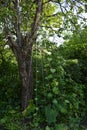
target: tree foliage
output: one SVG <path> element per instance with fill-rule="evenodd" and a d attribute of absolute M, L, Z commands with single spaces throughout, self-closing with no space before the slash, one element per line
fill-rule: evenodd
<path fill-rule="evenodd" d="M 80 15 L 84 12 L 86 12 L 86 1 L 84 0 L 79 1 L 65 0 L 24 0 L 9 0 L 3 1 L 1 0 L 0 3 L 0 75 L 0 83 L 1 89 L 0 93 L 1 97 L 0 101 L 1 108 L 0 113 L 1 111 L 0 121 L 1 129 L 3 129 L 3 126 L 8 129 L 24 129 L 39 130 L 43 129 L 50 130 L 54 130 L 82 129 L 86 129 L 81 124 L 81 120 L 83 121 L 84 118 L 86 118 L 87 112 L 86 107 L 87 107 L 86 103 L 87 99 L 86 100 L 87 92 L 86 94 L 87 74 L 87 62 L 85 62 L 87 59 L 87 30 L 84 25 L 86 21 L 86 18 Z M 61 35 L 65 30 L 71 31 L 74 33 L 64 44 L 57 49 L 56 45 L 44 38 L 44 30 L 50 34 L 55 34 Z M 22 113 L 19 106 L 22 100 Z M 5 48 L 8 43 L 10 48 Z M 32 57 L 33 59 L 33 71 L 32 68 Z M 42 37 L 42 41 L 38 38 L 41 36 Z M 32 75 L 33 77 L 33 88 L 32 85 Z M 22 99 L 20 99 L 20 95 L 22 95 Z M 15 54 L 13 56 L 12 51 Z M 20 80 L 18 79 L 20 75 Z"/>

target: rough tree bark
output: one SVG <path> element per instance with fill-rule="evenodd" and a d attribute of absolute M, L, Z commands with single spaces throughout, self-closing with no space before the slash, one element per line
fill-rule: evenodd
<path fill-rule="evenodd" d="M 21 100 L 22 110 L 23 110 L 28 106 L 28 102 L 31 98 L 32 99 L 33 90 L 33 86 L 32 73 L 32 49 L 30 46 L 29 51 L 27 55 L 24 55 L 24 53 L 20 53 L 20 55 L 18 57 L 18 61 L 19 73 L 21 81 Z"/>
<path fill-rule="evenodd" d="M 21 81 L 21 108 L 22 110 L 26 109 L 26 108 L 28 105 L 29 100 L 32 99 L 33 90 L 32 71 L 32 49 L 33 45 L 35 42 L 35 40 L 37 36 L 38 27 L 39 27 L 41 18 L 40 15 L 41 17 L 42 7 L 42 0 L 38 0 L 34 2 L 36 2 L 36 10 L 34 15 L 33 22 L 31 27 L 31 31 L 26 33 L 25 37 L 24 35 L 23 37 L 21 30 L 20 32 L 21 28 L 21 24 L 20 11 L 19 6 L 20 2 L 19 0 L 15 0 L 14 3 L 14 7 L 16 12 L 17 20 L 14 25 L 16 32 L 16 40 L 13 39 L 13 36 L 11 32 L 8 28 L 5 28 L 5 32 L 8 39 L 8 41 L 9 45 L 16 57 L 18 64 L 19 70 L 19 74 Z"/>

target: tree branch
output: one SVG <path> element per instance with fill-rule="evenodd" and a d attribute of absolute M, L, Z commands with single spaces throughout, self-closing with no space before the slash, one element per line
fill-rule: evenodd
<path fill-rule="evenodd" d="M 6 36 L 8 40 L 8 43 L 14 54 L 15 54 L 16 58 L 18 58 L 18 54 L 17 54 L 20 50 L 20 48 L 16 42 L 15 42 L 11 33 L 9 32 L 11 31 L 5 30 Z"/>
<path fill-rule="evenodd" d="M 31 38 L 35 37 L 37 31 L 40 23 L 40 20 L 42 11 L 42 7 L 43 3 L 42 0 L 38 0 L 36 3 L 36 10 L 33 22 L 31 30 L 30 37 Z"/>
<path fill-rule="evenodd" d="M 21 41 L 21 37 L 20 26 L 21 22 L 20 15 L 20 0 L 15 0 L 14 4 L 14 8 L 16 13 L 16 21 L 17 19 L 15 26 L 17 39 L 18 45 L 21 47 L 22 46 Z"/>
<path fill-rule="evenodd" d="M 24 53 L 26 51 L 27 54 L 28 52 L 30 47 L 31 49 L 36 39 L 38 28 L 40 24 L 41 16 L 42 11 L 43 7 L 43 0 L 36 0 L 36 9 L 33 21 L 31 29 L 31 32 L 26 34 L 26 38 L 27 42 L 26 46 L 24 46 Z"/>

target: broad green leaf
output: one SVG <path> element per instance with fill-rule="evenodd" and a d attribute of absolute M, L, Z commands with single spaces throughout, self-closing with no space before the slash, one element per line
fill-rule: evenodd
<path fill-rule="evenodd" d="M 46 79 L 52 79 L 53 78 L 52 74 L 50 74 L 46 77 L 44 78 Z"/>
<path fill-rule="evenodd" d="M 66 114 L 67 112 L 67 108 L 64 104 L 62 105 L 58 105 L 58 108 L 61 113 Z"/>
<path fill-rule="evenodd" d="M 57 95 L 58 93 L 59 95 L 59 91 L 58 87 L 53 87 L 53 90 L 52 88 L 53 93 Z"/>
<path fill-rule="evenodd" d="M 46 121 L 49 123 L 47 124 L 55 123 L 56 122 L 56 118 L 58 114 L 56 110 L 50 107 L 52 106 L 49 105 L 45 107 L 45 111 Z"/>
<path fill-rule="evenodd" d="M 48 98 L 52 98 L 53 94 L 52 96 L 52 93 L 48 93 L 47 96 Z"/>
<path fill-rule="evenodd" d="M 1 124 L 7 123 L 6 122 L 6 118 L 5 120 L 4 118 L 0 120 Z"/>
<path fill-rule="evenodd" d="M 59 124 L 58 126 L 57 124 L 55 130 L 68 130 L 67 126 L 64 124 Z"/>
<path fill-rule="evenodd" d="M 50 69 L 51 72 L 54 73 L 56 72 L 56 69 Z"/>
<path fill-rule="evenodd" d="M 46 126 L 46 130 L 51 130 L 49 126 Z"/>
<path fill-rule="evenodd" d="M 54 103 L 52 104 L 58 105 L 58 101 L 55 99 L 54 98 L 52 102 Z"/>
<path fill-rule="evenodd" d="M 48 61 L 52 61 L 52 58 L 47 58 Z"/>

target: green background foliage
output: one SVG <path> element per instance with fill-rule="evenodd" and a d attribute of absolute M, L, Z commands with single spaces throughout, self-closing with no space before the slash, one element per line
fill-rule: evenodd
<path fill-rule="evenodd" d="M 2 46 L 0 51 L 2 52 L 0 56 L 1 56 L 0 67 L 0 85 L 1 89 L 0 94 L 1 95 L 0 102 L 0 108 L 1 106 L 0 113 L 1 113 L 0 118 L 0 123 L 2 129 L 4 127 L 9 130 L 12 129 L 16 130 L 17 129 L 22 129 L 24 128 L 27 130 L 30 126 L 32 130 L 35 129 L 40 130 L 44 129 L 49 130 L 54 130 L 52 129 L 59 130 L 67 130 L 69 129 L 74 130 L 74 128 L 79 130 L 82 129 L 86 129 L 81 125 L 81 121 L 83 121 L 86 117 L 87 113 L 86 106 L 87 108 L 86 100 L 87 102 L 86 95 L 87 97 L 86 85 L 87 87 L 86 80 L 86 74 L 87 70 L 86 67 L 87 61 L 86 63 L 87 57 L 86 51 L 87 45 L 86 47 L 86 42 L 85 40 L 83 44 L 78 36 L 78 33 L 76 36 L 76 33 L 74 38 L 74 34 L 70 40 L 59 47 L 56 47 L 56 45 L 52 43 L 47 40 L 43 40 L 41 44 L 37 43 L 34 47 L 33 54 L 33 65 L 34 85 L 34 89 L 33 100 L 28 104 L 31 104 L 22 113 L 21 115 L 20 110 L 20 82 L 18 76 L 18 72 L 17 65 L 16 61 L 9 48 L 5 48 L 5 46 Z M 22 127 L 22 122 L 23 118 L 26 118 L 26 123 L 25 127 L 23 125 Z M 81 33 L 82 33 L 84 37 L 84 29 Z M 31 119 L 33 120 L 30 124 L 29 120 Z M 85 63 L 84 61 L 85 58 Z"/>
<path fill-rule="evenodd" d="M 56 3 L 56 4 L 48 3 L 47 4 L 43 13 L 43 19 L 41 19 L 42 24 L 43 28 L 39 28 L 38 35 L 39 35 L 37 41 L 33 47 L 33 52 L 32 56 L 33 60 L 33 99 L 29 101 L 29 104 L 25 110 L 21 111 L 20 107 L 21 97 L 21 86 L 19 78 L 18 67 L 17 62 L 8 45 L 8 43 L 3 30 L 4 25 L 9 27 L 13 35 L 15 32 L 12 22 L 16 22 L 17 18 L 17 15 L 13 9 L 13 2 L 8 0 L 4 3 L 0 1 L 1 12 L 0 15 L 0 30 L 1 28 L 0 35 L 0 129 L 2 130 L 6 129 L 7 130 L 29 130 L 29 128 L 32 130 L 86 130 L 87 122 L 87 63 L 87 27 L 85 26 L 81 28 L 75 16 L 73 16 L 71 9 L 77 4 L 74 1 L 74 6 L 70 6 L 70 10 L 65 14 L 59 10 L 59 12 L 55 17 L 54 12 L 58 11 L 56 10 L 58 6 L 59 2 L 63 2 L 62 0 L 58 1 L 52 1 Z M 23 0 L 22 2 L 21 21 L 22 19 L 21 28 L 21 33 L 30 32 L 32 26 L 34 15 L 36 5 L 33 3 L 29 0 L 26 2 Z M 66 28 L 70 29 L 74 32 L 71 36 L 67 34 L 66 37 L 64 34 L 65 42 L 61 46 L 57 47 L 56 44 L 49 41 L 44 33 L 48 31 L 49 35 L 53 34 L 55 28 L 60 28 L 60 33 Z M 83 10 L 83 9 L 79 7 L 77 11 L 79 15 Z M 71 5 L 73 1 L 65 1 L 70 3 Z M 55 32 L 59 34 L 59 29 Z M 72 20 L 75 23 L 72 26 Z M 42 36 L 42 39 L 39 39 L 39 36 Z M 62 23 L 64 27 L 61 29 Z M 44 0 L 45 3 L 48 0 Z M 28 1 L 31 4 L 27 4 Z M 52 15 L 49 17 L 50 13 Z M 85 8 L 86 11 L 86 5 Z M 74 30 L 77 29 L 77 31 Z M 78 32 L 79 29 L 79 34 Z"/>

